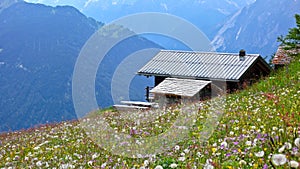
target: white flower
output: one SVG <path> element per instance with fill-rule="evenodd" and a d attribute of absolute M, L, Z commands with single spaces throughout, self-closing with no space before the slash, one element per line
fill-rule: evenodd
<path fill-rule="evenodd" d="M 227 142 L 225 141 L 221 143 L 221 146 L 225 148 L 228 146 Z"/>
<path fill-rule="evenodd" d="M 300 138 L 296 138 L 294 142 L 295 145 L 299 148 L 300 148 Z"/>
<path fill-rule="evenodd" d="M 144 166 L 148 166 L 149 165 L 149 161 L 147 160 L 144 161 Z"/>
<path fill-rule="evenodd" d="M 280 148 L 279 148 L 278 152 L 281 153 L 284 151 L 286 146 L 284 145 Z"/>
<path fill-rule="evenodd" d="M 102 164 L 101 167 L 101 168 L 105 168 L 107 164 L 106 162 Z"/>
<path fill-rule="evenodd" d="M 264 151 L 261 151 L 254 154 L 256 155 L 254 156 L 259 157 L 263 157 L 264 155 Z"/>
<path fill-rule="evenodd" d="M 250 141 L 246 141 L 246 143 L 244 143 L 248 146 L 251 146 L 252 144 L 252 142 Z"/>
<path fill-rule="evenodd" d="M 58 168 L 63 169 L 71 169 L 75 168 L 75 166 L 70 164 L 63 164 Z"/>
<path fill-rule="evenodd" d="M 94 154 L 93 154 L 92 158 L 93 160 L 99 157 L 99 155 L 100 154 L 96 153 Z"/>
<path fill-rule="evenodd" d="M 178 160 L 183 162 L 184 160 L 185 162 L 185 157 L 179 157 Z"/>
<path fill-rule="evenodd" d="M 203 169 L 214 169 L 214 166 L 210 164 L 209 160 L 207 160 L 205 166 L 204 164 Z"/>
<path fill-rule="evenodd" d="M 292 144 L 288 142 L 285 143 L 286 148 L 290 150 L 291 148 L 292 150 Z"/>
<path fill-rule="evenodd" d="M 232 131 L 231 130 L 229 134 L 231 135 L 234 135 L 234 132 Z"/>
<path fill-rule="evenodd" d="M 247 165 L 247 162 L 243 160 L 242 159 L 239 163 L 239 165 Z"/>
<path fill-rule="evenodd" d="M 35 150 L 39 150 L 41 148 L 38 146 L 33 148 Z"/>
<path fill-rule="evenodd" d="M 185 156 L 185 153 L 183 152 L 179 155 L 184 156 Z"/>
<path fill-rule="evenodd" d="M 162 169 L 164 168 L 160 165 L 159 165 L 154 168 L 156 169 Z"/>
<path fill-rule="evenodd" d="M 168 167 L 172 168 L 176 168 L 177 166 L 177 164 L 175 163 L 173 163 Z"/>
<path fill-rule="evenodd" d="M 276 166 L 284 165 L 287 161 L 287 159 L 285 155 L 283 154 L 275 154 L 271 157 L 273 158 L 271 159 L 273 164 Z"/>
<path fill-rule="evenodd" d="M 185 149 L 184 151 L 186 154 L 189 153 L 189 149 Z"/>
<path fill-rule="evenodd" d="M 290 167 L 293 168 L 298 168 L 299 167 L 299 163 L 295 161 L 293 161 L 293 160 L 289 162 Z"/>
<path fill-rule="evenodd" d="M 175 148 L 175 149 L 177 152 L 180 148 L 180 146 L 176 145 Z"/>
<path fill-rule="evenodd" d="M 43 165 L 41 161 L 38 161 L 36 164 L 36 166 L 41 167 Z"/>
<path fill-rule="evenodd" d="M 93 165 L 93 161 L 89 161 L 88 164 L 89 166 Z"/>
<path fill-rule="evenodd" d="M 203 155 L 199 152 L 197 152 L 197 156 L 200 157 Z"/>

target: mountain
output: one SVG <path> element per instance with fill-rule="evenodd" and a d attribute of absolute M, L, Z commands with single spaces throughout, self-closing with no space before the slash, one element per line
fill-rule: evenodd
<path fill-rule="evenodd" d="M 75 63 L 82 48 L 91 35 L 95 33 L 104 24 L 87 17 L 73 7 L 67 6 L 62 6 L 52 7 L 39 4 L 34 4 L 23 2 L 17 2 L 4 9 L 0 14 L 0 103 L 0 131 L 15 130 L 32 127 L 36 125 L 73 119 L 77 118 L 74 109 L 72 99 L 72 79 Z M 98 72 L 95 82 L 97 90 L 97 99 L 101 98 L 99 106 L 104 107 L 114 104 L 110 95 L 110 85 L 114 70 L 118 65 L 128 54 L 140 49 L 159 46 L 145 39 L 138 36 L 133 36 L 117 45 L 115 50 L 109 52 L 103 61 L 104 66 Z M 144 98 L 144 92 L 142 91 L 132 97 Z M 145 82 L 140 81 L 132 85 L 143 87 Z M 122 28 L 119 33 L 127 33 L 130 31 Z"/>
<path fill-rule="evenodd" d="M 279 44 L 276 37 L 287 34 L 289 28 L 295 27 L 295 20 L 294 16 L 296 13 L 300 13 L 300 0 L 278 0 L 274 1 L 270 0 L 257 0 L 256 2 L 244 8 L 233 15 L 230 19 L 225 22 L 223 27 L 219 31 L 215 37 L 212 43 L 216 46 L 217 51 L 236 52 L 241 49 L 245 49 L 248 53 L 259 53 L 263 55 L 269 57 L 276 51 Z"/>
<path fill-rule="evenodd" d="M 79 0 L 75 1 L 71 0 L 25 0 L 31 2 L 38 2 L 54 6 L 57 5 L 64 5 L 66 4 L 71 5 L 77 8 L 85 14 L 99 20 L 103 21 L 107 23 L 124 16 L 136 13 L 145 12 L 154 12 L 167 13 L 175 15 L 183 18 L 194 24 L 206 34 L 209 38 L 213 38 L 218 28 L 218 24 L 224 20 L 229 16 L 244 7 L 254 2 L 256 0 L 100 0 L 102 1 L 94 0 Z"/>
<path fill-rule="evenodd" d="M 1 1 L 0 2 L 0 12 L 6 8 L 7 8 L 13 4 L 19 2 L 23 1 L 21 0 L 3 0 Z"/>

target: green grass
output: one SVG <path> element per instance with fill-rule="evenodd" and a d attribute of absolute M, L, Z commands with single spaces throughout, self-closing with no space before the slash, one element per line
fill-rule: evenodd
<path fill-rule="evenodd" d="M 165 168 L 171 168 L 171 164 L 180 168 L 264 168 L 291 168 L 291 165 L 300 162 L 300 146 L 297 142 L 300 135 L 300 62 L 299 57 L 288 67 L 288 72 L 284 69 L 273 74 L 245 90 L 231 95 L 227 95 L 226 100 L 222 99 L 214 102 L 197 103 L 189 105 L 181 105 L 161 111 L 144 112 L 128 114 L 123 117 L 121 113 L 110 109 L 103 111 L 96 112 L 79 121 L 65 122 L 59 124 L 47 125 L 37 128 L 28 130 L 2 134 L 0 138 L 0 168 L 107 168 L 154 168 L 158 166 Z M 150 138 L 169 131 L 173 124 L 180 117 L 189 112 L 196 113 L 186 139 L 175 144 L 169 149 L 152 145 L 152 149 L 164 150 L 159 154 L 153 154 L 146 158 L 131 158 L 124 155 L 115 155 L 110 149 L 106 149 L 97 141 L 98 135 L 89 138 L 93 132 L 97 134 L 128 134 L 134 139 Z M 113 133 L 105 133 L 105 129 L 97 127 L 97 123 L 104 119 L 112 127 Z M 141 113 L 145 117 L 139 122 L 135 121 Z M 150 113 L 156 116 L 146 116 Z M 173 135 L 174 141 L 177 135 Z M 282 164 L 278 165 L 280 160 Z"/>

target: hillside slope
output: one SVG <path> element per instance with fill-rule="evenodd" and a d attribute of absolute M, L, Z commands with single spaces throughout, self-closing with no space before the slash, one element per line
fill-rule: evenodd
<path fill-rule="evenodd" d="M 107 121 L 114 129 L 115 134 L 127 134 L 134 138 L 150 137 L 168 130 L 170 122 L 174 121 L 178 113 L 184 109 L 180 107 L 160 112 L 152 123 L 145 123 L 138 125 L 131 121 L 120 120 L 117 112 L 103 111 L 86 118 L 82 121 L 68 122 L 55 125 L 50 125 L 30 130 L 4 134 L 0 136 L 0 167 L 32 167 L 83 168 L 120 168 L 147 167 L 154 168 L 158 166 L 169 168 L 176 166 L 180 168 L 206 167 L 213 168 L 267 168 L 278 167 L 287 168 L 292 165 L 296 167 L 299 163 L 300 133 L 300 104 L 299 100 L 300 94 L 300 56 L 289 66 L 288 72 L 284 69 L 241 92 L 227 96 L 223 113 L 219 114 L 218 121 L 207 126 L 203 125 L 207 119 L 214 118 L 216 114 L 211 112 L 211 103 L 207 102 L 200 104 L 182 106 L 191 106 L 198 114 L 195 125 L 191 128 L 189 138 L 161 154 L 156 154 L 148 158 L 131 158 L 113 155 L 109 150 L 105 150 L 90 137 L 88 133 L 84 132 L 81 127 L 82 122 L 92 125 L 91 121 L 101 114 L 105 116 Z M 206 127 L 217 129 L 212 132 L 208 140 L 201 141 L 206 136 L 201 134 Z M 152 147 L 161 149 L 162 147 Z"/>

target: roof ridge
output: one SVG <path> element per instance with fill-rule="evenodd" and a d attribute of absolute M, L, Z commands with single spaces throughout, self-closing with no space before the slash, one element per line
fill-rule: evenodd
<path fill-rule="evenodd" d="M 210 51 L 192 51 L 176 50 L 168 50 L 164 49 L 159 52 L 166 52 L 181 53 L 193 53 L 198 54 L 203 53 L 212 54 L 227 55 L 239 55 L 239 53 L 232 53 L 220 52 L 214 51 L 216 52 Z M 246 54 L 246 56 L 262 56 L 259 54 L 254 54 L 250 53 L 252 54 Z"/>

